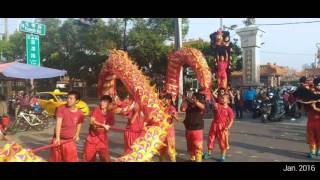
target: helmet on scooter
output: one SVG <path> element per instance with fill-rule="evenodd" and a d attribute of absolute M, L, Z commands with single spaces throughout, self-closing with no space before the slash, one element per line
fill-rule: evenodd
<path fill-rule="evenodd" d="M 291 93 L 292 93 L 296 90 L 294 89 L 296 88 L 293 87 L 289 88 L 288 92 Z"/>
<path fill-rule="evenodd" d="M 268 97 L 273 97 L 274 95 L 271 91 L 269 94 L 268 92 Z"/>

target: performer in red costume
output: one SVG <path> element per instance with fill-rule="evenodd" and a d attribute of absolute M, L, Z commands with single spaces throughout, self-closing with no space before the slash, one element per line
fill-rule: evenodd
<path fill-rule="evenodd" d="M 108 95 L 112 98 L 115 103 L 118 103 L 118 98 L 116 88 L 116 77 L 115 75 L 111 75 L 106 77 L 106 83 L 104 85 L 106 89 L 108 89 L 107 91 L 103 92 L 103 95 Z M 115 116 L 113 112 L 110 112 L 108 122 L 108 124 L 112 126 L 115 125 Z"/>
<path fill-rule="evenodd" d="M 216 77 L 218 81 L 218 88 L 222 88 L 226 90 L 228 82 L 228 77 L 230 74 L 230 67 L 232 56 L 231 58 L 232 46 L 233 46 L 231 42 L 230 41 L 230 34 L 228 31 L 224 31 L 220 29 L 219 31 L 215 32 L 210 35 L 211 43 L 211 47 L 212 47 L 214 51 L 216 56 L 215 61 L 215 67 Z"/>
<path fill-rule="evenodd" d="M 122 105 L 122 110 L 121 114 L 124 115 L 126 115 L 128 117 L 128 121 L 125 129 L 126 129 L 124 133 L 124 146 L 125 144 L 124 150 L 124 154 L 130 153 L 132 151 L 131 147 L 136 139 L 142 134 L 144 125 L 143 120 L 141 117 L 141 111 L 139 106 L 138 103 L 134 102 L 132 98 L 128 101 L 124 104 L 126 105 Z"/>
<path fill-rule="evenodd" d="M 168 120 L 170 125 L 167 136 L 165 141 L 166 147 L 162 148 L 160 151 L 160 161 L 164 161 L 165 159 L 166 154 L 168 154 L 169 157 L 171 162 L 176 162 L 176 157 L 175 138 L 175 134 L 174 125 L 173 121 L 175 120 L 178 121 L 178 115 L 176 109 L 173 104 L 172 96 L 169 94 L 165 94 L 163 99 L 165 100 L 166 113 L 170 114 L 171 116 Z"/>
<path fill-rule="evenodd" d="M 113 115 L 112 103 L 112 99 L 111 96 L 105 95 L 100 98 L 100 105 L 92 112 L 91 116 L 89 132 L 84 146 L 84 160 L 87 162 L 94 162 L 96 159 L 96 155 L 98 152 L 100 160 L 100 161 L 107 162 L 111 161 L 110 160 L 108 144 L 108 138 L 107 133 L 111 125 L 107 123 L 110 118 L 110 114 Z"/>
<path fill-rule="evenodd" d="M 84 116 L 81 110 L 76 107 L 76 105 L 80 100 L 80 94 L 75 91 L 70 91 L 67 96 L 67 104 L 61 106 L 57 109 L 56 118 L 57 122 L 56 123 L 55 132 L 52 141 L 54 143 L 58 146 L 51 149 L 51 153 L 49 161 L 54 162 L 74 162 L 78 161 L 77 146 L 75 142 L 79 140 L 79 135 L 82 124 L 84 120 Z M 74 140 L 67 143 L 60 144 L 61 140 L 69 141 L 67 140 Z"/>
<path fill-rule="evenodd" d="M 320 156 L 320 108 L 316 107 L 316 103 L 315 103 L 313 104 L 312 105 L 312 110 L 311 108 L 308 112 L 307 131 L 307 143 L 309 144 L 310 152 L 308 153 L 308 157 L 311 158 L 313 158 L 316 154 L 316 156 Z"/>
<path fill-rule="evenodd" d="M 208 143 L 207 142 L 208 148 L 208 152 L 204 153 L 203 159 L 208 159 L 212 152 L 214 147 L 215 139 L 217 139 L 220 147 L 221 155 L 220 160 L 221 162 L 225 161 L 228 145 L 228 139 L 229 134 L 228 132 L 232 125 L 234 120 L 234 114 L 232 110 L 228 105 L 229 101 L 229 96 L 225 94 L 226 95 L 219 96 L 218 100 L 219 102 L 218 103 L 214 102 L 214 106 L 215 116 L 213 121 L 212 122 L 211 127 L 209 132 Z"/>
<path fill-rule="evenodd" d="M 297 102 L 300 103 L 305 104 L 301 107 L 308 113 L 307 130 L 306 128 L 307 134 L 307 142 L 309 145 L 310 151 L 307 156 L 309 157 L 307 158 L 313 158 L 316 154 L 316 156 L 320 156 L 320 148 L 319 150 L 320 142 L 320 110 L 319 105 L 318 107 L 320 101 L 319 97 L 320 87 L 320 79 L 318 78 L 314 79 L 313 84 L 308 83 L 306 77 L 302 77 L 301 79 L 300 77 L 301 86 L 292 94 L 298 99 Z M 311 91 L 312 87 L 313 85 L 314 87 L 313 91 Z"/>
<path fill-rule="evenodd" d="M 224 88 L 224 90 L 227 86 L 227 71 L 229 64 L 228 58 L 227 60 L 224 56 L 219 56 L 219 59 L 217 63 L 217 76 L 218 84 L 218 88 Z"/>
<path fill-rule="evenodd" d="M 310 152 L 308 153 L 308 157 L 312 159 L 315 155 L 319 157 L 320 155 L 320 110 L 319 106 L 316 105 L 319 103 L 313 103 L 312 106 L 308 112 L 307 131 L 307 143 L 309 144 Z M 314 88 L 314 94 L 320 94 L 320 79 L 318 78 L 316 80 L 315 78 L 313 82 Z"/>

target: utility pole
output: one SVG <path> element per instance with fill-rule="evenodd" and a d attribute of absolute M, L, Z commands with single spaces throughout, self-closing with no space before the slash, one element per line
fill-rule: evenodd
<path fill-rule="evenodd" d="M 316 43 L 317 51 L 315 59 L 315 68 L 318 68 L 318 63 L 320 60 L 320 43 Z"/>
<path fill-rule="evenodd" d="M 220 18 L 220 29 L 222 32 L 223 28 L 223 18 Z"/>
<path fill-rule="evenodd" d="M 8 41 L 9 39 L 8 25 L 8 18 L 4 18 L 4 32 L 5 40 Z"/>
<path fill-rule="evenodd" d="M 5 41 L 9 41 L 9 37 L 8 24 L 8 18 L 4 18 L 4 39 Z M 11 81 L 6 81 L 6 96 L 10 96 L 11 95 L 10 92 L 12 92 L 12 88 Z M 1 61 L 2 61 L 6 60 L 3 58 L 3 52 L 1 52 Z"/>
<path fill-rule="evenodd" d="M 318 53 L 315 54 L 314 65 L 315 70 L 317 68 L 317 64 L 318 60 L 317 62 L 318 57 L 317 59 Z"/>
<path fill-rule="evenodd" d="M 0 52 L 0 61 L 4 60 L 3 59 L 3 54 L 1 50 Z M 1 32 L 0 35 L 0 40 L 3 40 L 4 39 L 4 33 L 2 34 Z M 5 24 L 5 23 L 4 22 L 4 24 Z"/>
<path fill-rule="evenodd" d="M 181 27 L 182 23 L 182 19 L 180 18 L 176 18 L 175 21 L 175 49 L 178 50 L 182 48 L 182 31 Z M 182 95 L 183 93 L 183 67 L 181 67 L 181 69 L 179 77 L 179 94 Z M 180 96 L 178 96 L 178 109 L 180 109 L 179 107 L 181 106 L 182 102 L 182 97 Z"/>
<path fill-rule="evenodd" d="M 124 18 L 124 25 L 123 40 L 123 50 L 126 51 L 127 51 L 127 47 L 126 43 L 127 39 L 126 41 L 127 37 L 126 36 L 127 22 L 129 19 L 130 18 Z"/>
<path fill-rule="evenodd" d="M 4 18 L 4 28 L 3 37 L 2 35 L 1 40 L 8 41 L 9 40 L 8 27 L 8 19 L 6 18 Z M 0 61 L 3 61 L 4 60 L 3 56 L 3 52 L 1 50 L 0 55 Z"/>

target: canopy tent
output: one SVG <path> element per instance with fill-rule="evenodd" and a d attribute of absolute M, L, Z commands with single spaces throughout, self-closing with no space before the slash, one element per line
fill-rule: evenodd
<path fill-rule="evenodd" d="M 66 74 L 66 70 L 59 70 L 45 67 L 35 66 L 27 64 L 15 62 L 10 62 L 12 63 L 8 63 L 0 64 L 0 73 L 7 77 L 25 79 L 32 79 L 30 80 L 36 79 L 40 79 L 56 77 L 63 76 Z"/>

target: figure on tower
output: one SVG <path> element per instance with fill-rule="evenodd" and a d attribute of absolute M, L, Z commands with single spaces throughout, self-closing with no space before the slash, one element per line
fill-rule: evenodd
<path fill-rule="evenodd" d="M 215 32 L 210 35 L 211 42 L 211 46 L 213 50 L 213 53 L 215 57 L 215 72 L 218 83 L 218 87 L 221 88 L 226 89 L 228 84 L 228 77 L 230 74 L 230 68 L 232 60 L 231 56 L 232 50 L 232 44 L 230 41 L 230 33 L 227 31 L 218 30 L 220 31 Z"/>
<path fill-rule="evenodd" d="M 223 48 L 219 48 L 217 51 L 216 57 L 215 60 L 216 68 L 217 66 L 216 76 L 218 83 L 218 88 L 226 89 L 228 84 L 228 72 L 230 68 L 229 68 L 231 64 L 230 57 L 227 51 L 227 49 Z"/>

